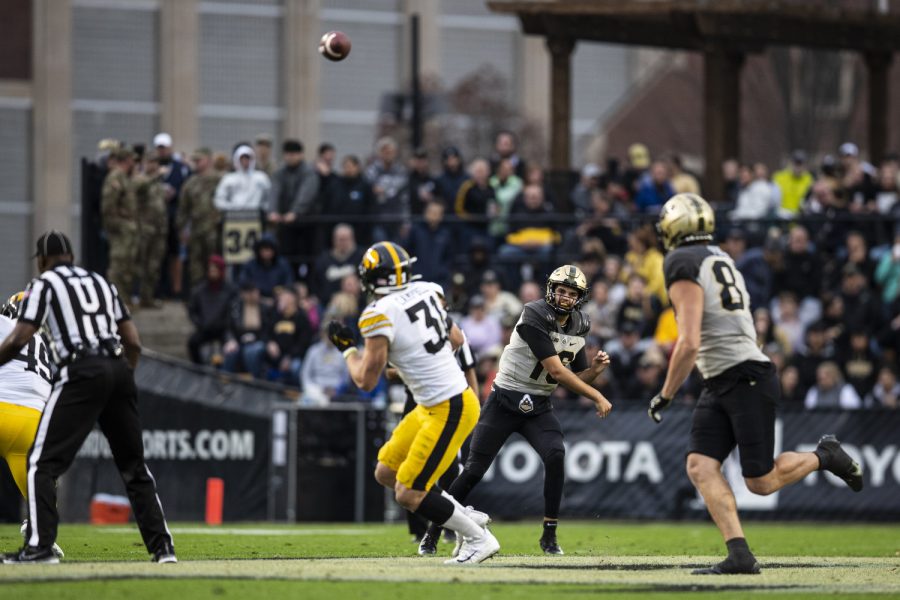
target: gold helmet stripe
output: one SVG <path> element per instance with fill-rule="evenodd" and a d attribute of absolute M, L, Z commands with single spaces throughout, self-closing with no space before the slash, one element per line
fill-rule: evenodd
<path fill-rule="evenodd" d="M 396 272 L 396 285 L 398 286 L 403 285 L 401 260 L 399 254 L 394 246 L 391 242 L 384 242 L 384 245 L 393 259 Z"/>

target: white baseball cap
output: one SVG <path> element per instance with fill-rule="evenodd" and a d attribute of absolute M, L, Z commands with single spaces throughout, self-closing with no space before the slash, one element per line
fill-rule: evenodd
<path fill-rule="evenodd" d="M 847 142 L 842 144 L 839 148 L 839 156 L 858 156 L 859 152 L 857 145 L 851 142 Z"/>
<path fill-rule="evenodd" d="M 172 147 L 172 137 L 168 133 L 162 132 L 156 135 L 153 139 L 153 143 L 154 147 Z"/>

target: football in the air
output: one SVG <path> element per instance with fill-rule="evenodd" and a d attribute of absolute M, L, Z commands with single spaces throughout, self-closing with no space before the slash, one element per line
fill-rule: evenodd
<path fill-rule="evenodd" d="M 349 55 L 351 48 L 351 42 L 348 36 L 344 33 L 340 31 L 330 31 L 322 36 L 319 45 L 319 52 L 327 59 L 333 61 L 340 61 L 344 59 Z"/>

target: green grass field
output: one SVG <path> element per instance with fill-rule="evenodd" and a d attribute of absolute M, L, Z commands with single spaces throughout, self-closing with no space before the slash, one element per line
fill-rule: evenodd
<path fill-rule="evenodd" d="M 273 598 L 288 594 L 293 598 L 438 599 L 482 598 L 545 599 L 558 593 L 571 600 L 602 594 L 609 598 L 729 598 L 751 596 L 770 598 L 900 598 L 900 524 L 852 525 L 750 523 L 746 528 L 750 544 L 763 566 L 761 576 L 700 577 L 690 575 L 690 569 L 717 561 L 724 550 L 715 528 L 709 523 L 671 524 L 588 521 L 562 522 L 558 536 L 567 556 L 544 557 L 537 548 L 538 521 L 491 525 L 502 545 L 501 555 L 475 567 L 443 566 L 444 557 L 417 557 L 404 525 L 250 525 L 214 527 L 191 524 L 172 524 L 179 561 L 177 565 L 150 564 L 136 528 L 62 525 L 58 541 L 67 553 L 61 565 L 0 565 L 0 598 L 6 599 L 143 598 L 182 600 L 198 598 Z M 17 525 L 0 526 L 0 542 L 7 551 L 21 545 Z M 450 546 L 442 543 L 442 554 L 449 554 Z"/>

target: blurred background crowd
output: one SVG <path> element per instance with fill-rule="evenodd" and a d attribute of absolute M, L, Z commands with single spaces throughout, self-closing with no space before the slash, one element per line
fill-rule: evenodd
<path fill-rule="evenodd" d="M 192 362 L 296 387 L 304 404 L 320 405 L 347 399 L 387 402 L 387 381 L 368 394 L 352 388 L 341 356 L 324 337 L 322 325 L 335 318 L 354 326 L 365 301 L 355 270 L 367 245 L 383 239 L 400 243 L 418 259 L 414 271 L 443 286 L 453 316 L 466 332 L 478 360 L 480 395 L 486 396 L 502 350 L 525 303 L 544 297 L 544 278 L 557 264 L 575 263 L 587 274 L 591 291 L 585 309 L 591 320 L 588 354 L 602 348 L 611 354 L 612 365 L 597 384 L 612 401 L 643 402 L 659 390 L 677 331 L 662 277 L 663 255 L 652 223 L 662 204 L 676 192 L 696 192 L 707 198 L 717 211 L 717 242 L 735 261 L 750 291 L 759 344 L 779 368 L 785 404 L 807 407 L 897 408 L 900 394 L 896 365 L 900 348 L 900 156 L 890 153 L 877 166 L 864 161 L 857 146 L 849 141 L 814 161 L 798 148 L 785 165 L 743 164 L 731 159 L 722 164 L 724 189 L 704 191 L 677 154 L 655 155 L 645 144 L 633 143 L 624 157 L 584 165 L 566 189 L 547 183 L 543 166 L 526 158 L 532 154 L 513 131 L 498 132 L 490 156 L 465 156 L 457 146 L 445 145 L 438 154 L 403 146 L 392 137 L 379 138 L 372 149 L 356 154 L 328 143 L 307 150 L 299 139 L 287 139 L 276 149 L 268 134 L 221 151 L 202 147 L 182 154 L 168 134 L 159 132 L 149 145 L 126 146 L 112 138 L 100 142 L 95 168 L 102 185 L 97 205 L 108 249 L 110 277 L 138 309 L 156 307 L 160 299 L 183 300 L 194 327 L 187 342 Z M 699 379 L 690 379 L 680 401 L 691 403 L 699 394 Z M 558 402 L 573 401 L 561 387 Z"/>

